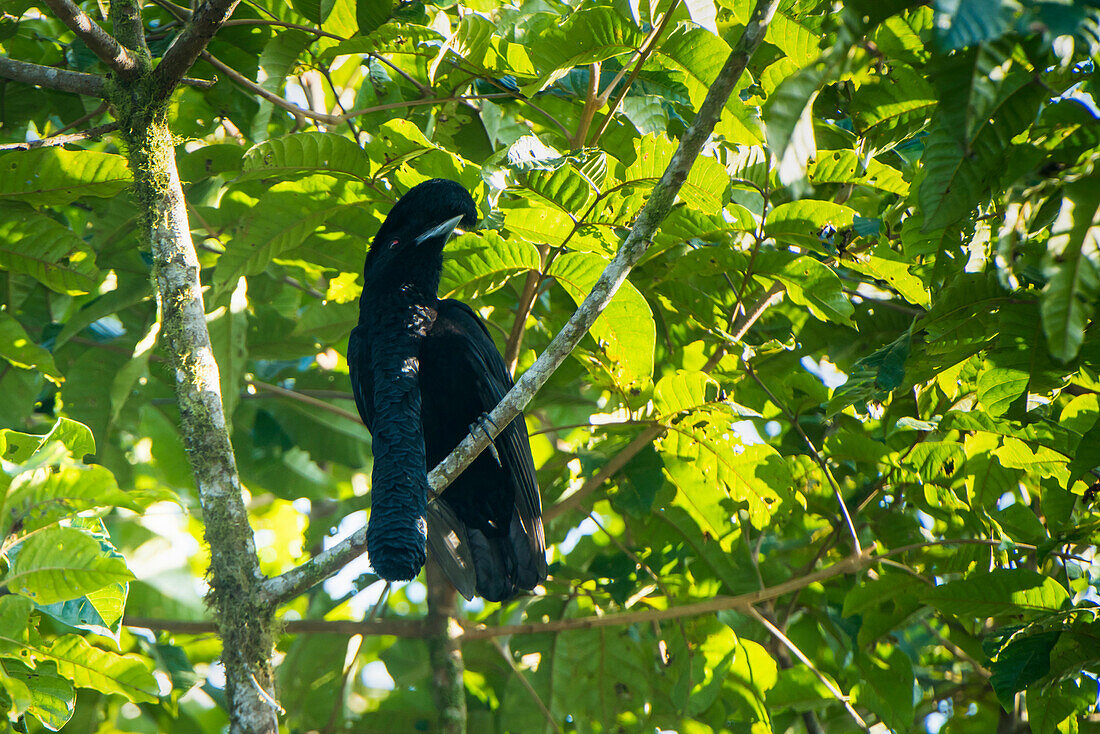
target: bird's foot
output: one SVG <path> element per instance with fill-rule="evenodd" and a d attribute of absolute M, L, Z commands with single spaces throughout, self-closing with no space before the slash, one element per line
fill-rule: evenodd
<path fill-rule="evenodd" d="M 477 430 L 481 430 L 489 440 L 488 448 L 495 460 L 498 466 L 502 466 L 500 457 L 493 440 L 492 434 L 488 429 L 486 424 L 490 425 L 495 429 L 499 431 L 497 424 L 491 419 L 487 413 L 482 413 L 470 426 L 470 430 L 472 434 L 476 434 Z"/>

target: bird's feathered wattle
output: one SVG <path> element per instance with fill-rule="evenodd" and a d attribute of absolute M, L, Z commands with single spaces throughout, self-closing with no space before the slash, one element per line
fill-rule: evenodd
<path fill-rule="evenodd" d="M 481 415 L 492 409 L 513 383 L 484 324 L 466 304 L 436 297 L 442 266 L 442 251 L 454 225 L 472 226 L 477 212 L 468 191 L 453 181 L 434 179 L 414 187 L 394 206 L 373 241 L 365 263 L 359 322 L 349 339 L 348 359 L 357 407 L 373 437 L 372 507 L 367 535 L 370 564 L 387 581 L 414 578 L 425 561 L 425 546 L 466 599 L 476 594 L 497 602 L 540 583 L 547 573 L 540 503 L 527 433 L 522 415 L 506 427 L 495 442 L 500 461 L 483 452 L 430 507 L 426 473 L 455 447 Z"/>

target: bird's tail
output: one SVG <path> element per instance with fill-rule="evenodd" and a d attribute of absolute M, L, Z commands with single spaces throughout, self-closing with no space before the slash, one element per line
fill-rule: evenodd
<path fill-rule="evenodd" d="M 374 489 L 372 493 L 372 506 L 367 529 L 367 551 L 370 564 L 379 576 L 388 581 L 398 581 L 411 580 L 417 576 L 426 559 L 425 539 L 427 533 L 424 512 L 400 502 L 410 493 L 392 491 L 384 493 Z"/>
<path fill-rule="evenodd" d="M 530 590 L 546 579 L 547 569 L 541 524 L 537 528 L 526 528 L 520 519 L 518 511 L 514 511 L 507 535 L 491 536 L 476 528 L 467 527 L 443 501 L 437 501 L 428 506 L 428 542 L 431 554 L 460 593 L 468 600 L 476 594 L 489 601 L 500 602 L 512 597 L 521 589 Z"/>

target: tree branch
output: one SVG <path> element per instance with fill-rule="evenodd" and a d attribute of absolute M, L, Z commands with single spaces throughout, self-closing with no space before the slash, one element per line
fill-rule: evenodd
<path fill-rule="evenodd" d="M 327 125 L 336 126 L 361 115 L 387 110 L 448 102 L 511 97 L 506 93 L 482 95 L 459 96 L 443 98 L 430 98 L 389 103 L 336 115 L 324 113 L 301 107 L 270 91 L 249 79 L 204 50 L 201 57 L 232 80 L 257 95 L 298 117 L 310 119 Z"/>
<path fill-rule="evenodd" d="M 29 150 L 37 148 L 60 146 L 91 138 L 98 138 L 105 134 L 117 130 L 119 125 L 116 121 L 85 130 L 79 133 L 64 135 L 56 135 L 38 140 L 21 143 L 13 143 L 0 145 L 0 151 L 7 150 Z"/>
<path fill-rule="evenodd" d="M 778 0 L 758 0 L 745 29 L 711 87 L 695 118 L 686 130 L 670 163 L 637 217 L 631 231 L 584 301 L 543 353 L 489 414 L 490 431 L 480 430 L 474 435 L 468 435 L 428 476 L 430 487 L 437 496 L 488 446 L 489 442 L 514 420 L 581 340 L 612 299 L 632 268 L 645 254 L 658 227 L 670 211 L 691 167 L 714 128 L 728 98 L 763 39 L 767 26 L 778 4 Z M 366 532 L 364 528 L 301 566 L 264 583 L 262 592 L 273 602 L 285 601 L 318 582 L 363 552 Z"/>
<path fill-rule="evenodd" d="M 662 609 L 650 609 L 517 625 L 494 626 L 467 624 L 461 636 L 461 640 L 477 640 L 509 635 L 534 634 L 662 621 L 709 614 L 724 610 L 739 610 L 750 615 L 750 607 L 788 595 L 838 576 L 856 573 L 900 554 L 927 548 L 957 545 L 1001 545 L 999 540 L 962 538 L 936 540 L 904 546 L 875 554 L 874 547 L 864 548 L 860 555 L 850 555 L 833 565 L 808 573 L 802 573 L 783 583 L 735 596 L 722 596 L 701 602 Z M 389 635 L 407 638 L 423 638 L 432 633 L 424 620 L 311 620 L 290 620 L 282 626 L 286 632 L 295 634 L 330 633 L 373 635 Z M 217 629 L 213 621 L 190 621 L 126 616 L 124 625 L 185 634 L 215 633 Z M 1086 563 L 1088 559 L 1059 552 L 1049 554 Z M 1015 544 L 1017 549 L 1038 552 L 1038 547 L 1028 544 Z"/>
<path fill-rule="evenodd" d="M 159 98 L 166 98 L 189 70 L 205 49 L 217 30 L 232 14 L 239 0 L 206 0 L 191 16 L 184 29 L 171 44 L 153 74 Z"/>
<path fill-rule="evenodd" d="M 245 26 L 249 25 L 282 27 L 289 29 L 302 31 L 318 37 L 325 37 L 339 41 L 345 41 L 349 39 L 314 27 L 293 23 L 267 19 L 233 19 L 225 22 L 223 26 Z"/>
<path fill-rule="evenodd" d="M 534 634 L 652 622 L 709 614 L 724 610 L 739 610 L 746 613 L 752 605 L 777 598 L 792 592 L 837 576 L 858 572 L 876 563 L 878 559 L 868 548 L 863 554 L 849 556 L 833 565 L 810 574 L 764 589 L 735 596 L 721 596 L 701 602 L 662 609 L 650 609 L 634 612 L 621 612 L 578 618 L 569 618 L 544 622 L 490 627 L 481 625 L 467 627 L 463 635 L 463 641 L 510 635 Z"/>
<path fill-rule="evenodd" d="M 0 56 L 0 77 L 28 84 L 81 95 L 100 97 L 104 97 L 104 80 L 98 75 L 76 72 L 20 61 L 4 56 Z"/>
<path fill-rule="evenodd" d="M 151 69 L 151 58 L 145 37 L 144 27 L 141 12 L 141 0 L 111 0 L 108 17 L 113 27 L 115 36 L 121 45 L 137 53 L 136 62 L 146 70 Z"/>
<path fill-rule="evenodd" d="M 123 78 L 131 78 L 141 70 L 139 64 L 131 52 L 109 34 L 70 0 L 44 0 L 45 3 L 62 22 L 77 35 L 100 60 Z"/>
<path fill-rule="evenodd" d="M 601 486 L 647 446 L 651 444 L 666 431 L 665 426 L 657 424 L 646 428 L 602 466 L 599 471 L 583 483 L 581 487 L 544 511 L 544 519 L 548 521 L 574 509 L 580 509 L 581 503 Z"/>
<path fill-rule="evenodd" d="M 670 21 L 680 0 L 673 0 L 664 16 L 636 52 L 630 62 L 622 68 L 601 96 L 601 106 L 605 103 L 617 84 L 621 81 L 627 69 L 633 64 L 629 77 L 614 102 L 609 108 L 607 114 L 593 137 L 592 146 L 596 143 L 606 130 L 620 105 L 649 57 L 655 48 L 658 39 L 662 34 Z M 586 142 L 582 140 L 582 145 Z"/>
<path fill-rule="evenodd" d="M 262 391 L 269 392 L 275 395 L 302 403 L 318 409 L 360 424 L 362 423 L 360 416 L 356 413 L 339 408 L 315 397 L 296 391 L 283 388 L 279 386 L 256 380 L 250 380 L 245 384 Z"/>
<path fill-rule="evenodd" d="M 134 199 L 142 204 L 142 229 L 151 247 L 154 279 L 160 325 L 160 342 L 169 361 L 179 408 L 180 431 L 196 483 L 203 512 L 204 536 L 210 547 L 209 593 L 207 600 L 215 615 L 222 644 L 221 659 L 225 668 L 231 734 L 274 734 L 278 729 L 271 662 L 273 611 L 258 592 L 262 575 L 223 409 L 218 366 L 211 346 L 204 308 L 199 260 L 192 240 L 183 191 L 175 161 L 173 136 L 168 127 L 168 104 L 154 97 L 160 90 L 149 90 L 145 75 L 138 81 L 122 81 L 112 90 L 134 104 L 119 104 L 121 128 L 134 178 Z"/>
<path fill-rule="evenodd" d="M 326 634 L 335 633 L 352 635 L 361 634 L 365 636 L 376 635 L 390 635 L 399 637 L 416 638 L 425 636 L 426 632 L 425 623 L 421 620 L 385 619 L 376 619 L 364 621 L 352 620 L 329 620 L 306 619 L 285 621 L 281 627 L 284 632 L 292 634 Z M 129 627 L 137 627 L 179 634 L 215 634 L 218 629 L 215 622 L 207 620 L 179 620 L 141 617 L 126 615 L 123 624 Z"/>

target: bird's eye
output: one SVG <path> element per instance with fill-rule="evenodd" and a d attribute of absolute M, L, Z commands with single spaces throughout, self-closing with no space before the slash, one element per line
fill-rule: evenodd
<path fill-rule="evenodd" d="M 389 244 L 388 248 L 392 249 L 396 248 L 399 244 L 399 240 L 397 239 L 393 239 Z"/>

